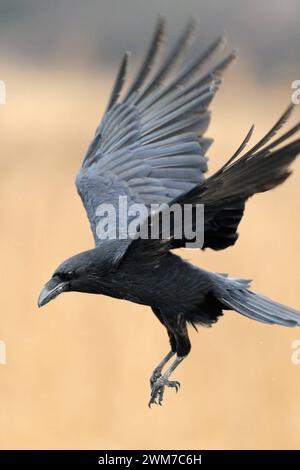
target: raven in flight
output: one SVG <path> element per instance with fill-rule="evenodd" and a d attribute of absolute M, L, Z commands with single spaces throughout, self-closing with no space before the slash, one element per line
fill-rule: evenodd
<path fill-rule="evenodd" d="M 162 404 L 165 387 L 179 388 L 179 383 L 170 379 L 171 374 L 189 353 L 191 348 L 187 325 L 210 325 L 217 321 L 225 310 L 233 310 L 247 317 L 261 322 L 286 326 L 300 325 L 300 313 L 249 290 L 249 281 L 201 269 L 185 261 L 170 250 L 186 246 L 187 237 L 175 238 L 176 224 L 170 217 L 169 235 L 165 236 L 160 223 L 152 221 L 151 204 L 162 204 L 161 215 L 175 202 L 184 211 L 187 203 L 191 209 L 189 221 L 195 227 L 195 209 L 198 204 L 204 205 L 204 242 L 202 248 L 221 250 L 233 245 L 238 238 L 237 229 L 243 215 L 246 201 L 254 194 L 272 189 L 285 181 L 290 174 L 289 166 L 300 152 L 300 138 L 287 144 L 286 140 L 300 130 L 300 123 L 279 137 L 273 138 L 291 114 L 293 106 L 289 107 L 268 133 L 248 151 L 244 151 L 253 131 L 253 126 L 235 153 L 224 166 L 208 178 L 203 177 L 207 167 L 206 151 L 213 141 L 205 136 L 210 120 L 209 106 L 220 84 L 223 72 L 235 57 L 235 52 L 217 61 L 216 56 L 225 41 L 221 36 L 193 58 L 178 65 L 194 38 L 195 23 L 191 21 L 163 59 L 157 62 L 165 32 L 165 20 L 159 18 L 149 49 L 132 83 L 120 99 L 125 79 L 129 55 L 124 56 L 103 118 L 88 149 L 76 179 L 76 186 L 87 213 L 95 241 L 95 248 L 76 255 L 66 260 L 57 268 L 39 296 L 38 305 L 43 306 L 63 292 L 74 291 L 106 295 L 149 306 L 168 333 L 171 349 L 155 369 L 150 379 L 151 393 L 149 404 Z M 98 225 L 101 220 L 98 209 L 103 204 L 110 204 L 118 210 L 120 196 L 126 197 L 129 205 L 143 203 L 147 211 L 143 221 L 136 231 L 143 226 L 160 225 L 157 238 L 115 236 L 99 237 Z M 174 360 L 163 374 L 163 368 L 174 355 Z M 117 210 L 116 226 L 121 216 Z"/>

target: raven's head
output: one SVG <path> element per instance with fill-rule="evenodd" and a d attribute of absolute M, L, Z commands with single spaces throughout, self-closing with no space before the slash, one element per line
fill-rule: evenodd
<path fill-rule="evenodd" d="M 46 304 L 63 292 L 72 291 L 92 293 L 100 293 L 101 289 L 101 280 L 104 276 L 103 265 L 97 249 L 93 249 L 76 255 L 64 261 L 54 272 L 50 280 L 46 283 L 39 296 L 38 301 L 38 306 L 40 307 Z"/>

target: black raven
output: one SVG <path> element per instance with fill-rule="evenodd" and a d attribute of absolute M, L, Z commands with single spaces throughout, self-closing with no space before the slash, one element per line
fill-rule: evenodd
<path fill-rule="evenodd" d="M 171 217 L 168 237 L 161 227 L 160 217 L 175 203 L 182 209 L 184 216 L 187 203 L 191 209 L 188 220 L 195 229 L 195 207 L 200 204 L 204 205 L 204 242 L 201 248 L 224 249 L 234 244 L 238 237 L 237 228 L 243 215 L 246 200 L 256 193 L 267 191 L 284 182 L 290 173 L 289 167 L 300 151 L 300 138 L 287 144 L 286 140 L 300 129 L 299 123 L 280 137 L 272 139 L 289 117 L 293 106 L 289 107 L 268 133 L 250 150 L 243 152 L 253 132 L 252 127 L 240 147 L 221 169 L 206 179 L 207 161 L 205 154 L 212 141 L 204 135 L 210 121 L 209 106 L 221 82 L 221 75 L 235 57 L 235 51 L 218 61 L 214 58 L 224 43 L 223 37 L 218 38 L 209 47 L 181 66 L 177 67 L 194 36 L 195 23 L 191 20 L 166 57 L 153 66 L 159 54 L 165 30 L 165 20 L 160 18 L 146 56 L 131 85 L 120 101 L 120 95 L 125 79 L 128 61 L 128 52 L 124 56 L 103 118 L 88 149 L 76 179 L 76 186 L 88 215 L 96 247 L 67 259 L 57 268 L 39 296 L 38 305 L 42 306 L 63 292 L 74 291 L 107 295 L 150 306 L 158 319 L 166 329 L 170 340 L 171 350 L 155 369 L 150 379 L 151 393 L 149 405 L 162 403 L 165 387 L 179 388 L 179 382 L 170 380 L 171 373 L 190 352 L 191 346 L 186 325 L 210 325 L 217 321 L 225 310 L 233 310 L 247 317 L 264 323 L 288 326 L 300 325 L 300 313 L 249 290 L 249 281 L 231 278 L 227 275 L 209 272 L 192 265 L 173 253 L 172 249 L 186 246 L 187 237 L 175 237 L 176 219 Z M 107 238 L 99 236 L 98 229 L 102 219 L 98 208 L 105 203 L 119 209 L 120 196 L 125 197 L 129 206 L 143 203 L 146 209 L 143 222 L 136 227 L 135 237 L 123 236 L 121 231 L 107 233 Z M 158 237 L 136 237 L 142 227 L 152 228 L 158 226 Z M 153 203 L 164 203 L 158 212 L 159 216 L 153 223 L 151 208 Z M 174 355 L 176 359 L 163 374 L 163 368 Z M 119 224 L 122 215 L 118 210 L 113 229 Z M 128 217 L 126 224 L 131 223 L 132 218 Z"/>

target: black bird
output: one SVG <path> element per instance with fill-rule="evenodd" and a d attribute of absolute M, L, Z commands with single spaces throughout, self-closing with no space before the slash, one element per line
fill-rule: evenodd
<path fill-rule="evenodd" d="M 251 149 L 243 153 L 253 131 L 252 127 L 240 147 L 221 169 L 208 178 L 203 178 L 207 168 L 206 151 L 213 141 L 204 135 L 210 121 L 209 106 L 221 82 L 221 75 L 235 57 L 235 52 L 216 62 L 215 57 L 224 43 L 223 37 L 218 38 L 206 49 L 178 68 L 178 64 L 194 37 L 194 21 L 190 22 L 164 59 L 154 66 L 159 54 L 165 31 L 165 20 L 160 18 L 146 56 L 133 82 L 121 101 L 120 96 L 125 79 L 128 61 L 128 52 L 123 58 L 105 114 L 88 149 L 76 179 L 76 186 L 87 212 L 94 238 L 96 247 L 67 259 L 56 270 L 41 292 L 38 303 L 41 307 L 64 291 L 75 291 L 107 295 L 150 306 L 158 319 L 166 329 L 170 340 L 171 350 L 155 369 L 150 379 L 151 393 L 149 405 L 162 403 L 165 387 L 179 388 L 179 382 L 170 380 L 171 373 L 190 352 L 191 346 L 186 325 L 210 325 L 217 321 L 225 310 L 233 310 L 247 317 L 264 323 L 291 326 L 300 325 L 300 313 L 249 290 L 249 282 L 222 274 L 208 272 L 185 261 L 170 250 L 183 247 L 191 240 L 184 236 L 176 237 L 176 218 L 171 216 L 168 236 L 162 228 L 161 218 L 175 202 L 186 214 L 186 204 L 192 205 L 187 219 L 195 229 L 195 209 L 199 203 L 204 205 L 204 242 L 202 248 L 221 250 L 233 245 L 238 238 L 237 229 L 243 215 L 246 201 L 254 194 L 272 189 L 286 180 L 290 173 L 289 167 L 300 151 L 300 138 L 287 144 L 286 140 L 300 130 L 300 123 L 279 137 L 272 139 L 289 117 L 293 106 L 289 107 L 268 133 Z M 118 210 L 121 196 L 125 197 L 129 205 L 144 203 L 148 211 L 142 223 L 136 227 L 135 236 L 123 236 L 121 229 L 115 231 L 123 214 L 117 212 L 116 219 L 105 240 L 99 234 L 104 215 L 98 211 L 102 204 L 111 204 Z M 144 238 L 138 236 L 140 229 L 158 227 L 158 237 Z M 153 204 L 165 203 L 153 218 L 149 208 Z M 176 359 L 163 374 L 163 367 L 174 355 Z M 128 216 L 126 228 L 134 220 L 133 216 Z"/>

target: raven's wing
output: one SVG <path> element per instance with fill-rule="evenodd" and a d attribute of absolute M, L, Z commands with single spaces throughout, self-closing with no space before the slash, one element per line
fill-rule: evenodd
<path fill-rule="evenodd" d="M 129 205 L 133 203 L 143 203 L 148 207 L 153 203 L 169 202 L 205 179 L 202 174 L 207 170 L 206 150 L 213 141 L 203 136 L 210 122 L 208 107 L 218 87 L 222 73 L 234 58 L 236 53 L 232 53 L 221 61 L 211 64 L 213 58 L 223 44 L 223 37 L 217 39 L 211 45 L 182 67 L 170 78 L 171 73 L 191 41 L 194 29 L 194 22 L 189 23 L 181 36 L 152 73 L 153 63 L 157 57 L 164 34 L 165 22 L 160 17 L 156 30 L 145 59 L 123 100 L 119 100 L 127 69 L 128 53 L 124 57 L 103 119 L 88 150 L 76 180 L 77 188 L 88 214 L 96 245 L 100 243 L 97 233 L 97 227 L 100 219 L 97 210 L 100 204 L 109 203 L 118 208 L 120 195 L 127 196 Z"/>
<path fill-rule="evenodd" d="M 300 130 L 300 122 L 278 138 L 268 143 L 287 120 L 294 106 L 290 105 L 285 112 L 272 128 L 255 146 L 238 158 L 249 139 L 252 133 L 253 127 L 238 150 L 220 170 L 195 187 L 171 201 L 161 212 L 168 211 L 170 205 L 179 204 L 185 217 L 184 224 L 189 225 L 195 233 L 197 228 L 194 210 L 187 211 L 187 207 L 195 208 L 197 204 L 204 204 L 204 243 L 203 248 L 208 247 L 219 249 L 234 244 L 237 238 L 237 228 L 242 217 L 246 200 L 256 193 L 267 191 L 284 182 L 290 174 L 289 166 L 300 153 L 300 138 L 288 144 L 280 145 Z M 145 233 L 152 231 L 157 235 L 156 239 L 148 239 L 136 238 L 128 248 L 126 256 L 138 256 L 142 249 L 142 254 L 164 253 L 173 248 L 183 247 L 188 242 L 192 242 L 183 237 L 176 239 L 174 219 L 170 218 L 171 226 L 167 227 L 161 224 L 161 215 L 157 214 L 153 219 L 150 215 L 143 228 Z"/>

